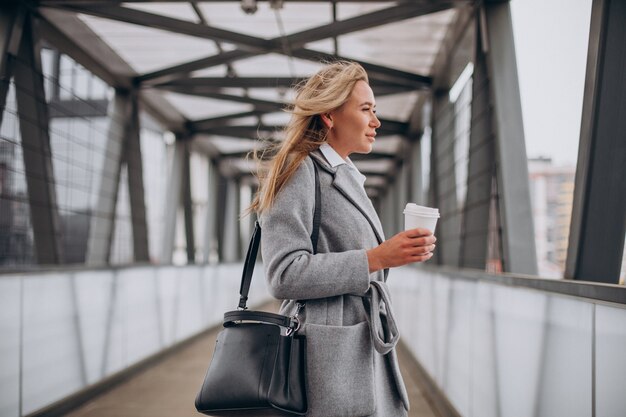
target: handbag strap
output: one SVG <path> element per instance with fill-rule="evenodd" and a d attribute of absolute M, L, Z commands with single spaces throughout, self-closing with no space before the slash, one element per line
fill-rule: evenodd
<path fill-rule="evenodd" d="M 370 322 L 370 330 L 373 344 L 377 352 L 384 355 L 390 352 L 395 346 L 399 339 L 399 333 L 391 306 L 391 298 L 386 283 L 379 281 L 370 281 L 370 294 L 368 319 Z"/>
<path fill-rule="evenodd" d="M 235 324 L 236 322 L 245 321 L 263 322 L 280 326 L 292 328 L 296 325 L 295 321 L 293 318 L 286 316 L 272 313 L 259 311 L 248 311 L 235 310 L 224 313 L 224 327 L 228 327 Z"/>
<path fill-rule="evenodd" d="M 255 265 L 261 237 L 261 228 L 257 219 L 255 226 L 249 245 L 246 256 L 240 287 L 240 298 L 238 308 L 242 310 L 246 310 L 249 290 Z M 317 246 L 319 235 L 319 230 L 321 222 L 321 191 L 318 168 L 314 160 L 315 182 L 315 204 L 313 222 L 313 230 L 311 236 L 311 240 L 314 254 L 317 254 Z"/>

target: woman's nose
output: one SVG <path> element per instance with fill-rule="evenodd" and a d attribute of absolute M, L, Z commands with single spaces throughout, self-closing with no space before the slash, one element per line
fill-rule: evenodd
<path fill-rule="evenodd" d="M 375 128 L 379 128 L 381 125 L 381 123 L 376 114 L 373 114 L 373 119 L 372 117 L 371 125 Z"/>

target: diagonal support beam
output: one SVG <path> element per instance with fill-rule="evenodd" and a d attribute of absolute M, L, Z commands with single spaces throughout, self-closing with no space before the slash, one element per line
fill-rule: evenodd
<path fill-rule="evenodd" d="M 537 265 L 533 222 L 528 179 L 528 171 L 517 70 L 510 5 L 507 1 L 500 3 L 488 3 L 484 5 L 485 25 L 487 52 L 486 58 L 490 81 L 490 89 L 493 101 L 493 114 L 495 141 L 495 155 L 497 162 L 497 181 L 500 197 L 498 202 L 502 227 L 502 245 L 504 260 L 504 270 L 507 272 L 537 275 Z"/>
<path fill-rule="evenodd" d="M 61 242 L 61 226 L 57 202 L 49 132 L 49 117 L 45 94 L 40 49 L 31 16 L 27 16 L 25 20 L 18 55 L 19 67 L 15 68 L 14 74 L 17 104 L 20 124 L 21 140 L 30 207 L 30 212 L 38 264 L 63 264 L 63 254 Z"/>
<path fill-rule="evenodd" d="M 300 48 L 308 43 L 353 32 L 444 10 L 454 6 L 451 0 L 434 3 L 404 3 L 385 9 L 292 34 L 286 37 L 267 40 L 191 22 L 118 6 L 85 5 L 81 6 L 66 6 L 66 8 L 73 11 L 135 24 L 157 28 L 177 33 L 236 44 L 239 49 L 164 69 L 137 77 L 138 82 L 143 82 L 169 76 L 184 74 L 197 70 L 228 63 L 234 60 L 269 52 L 283 53 L 282 44 L 286 42 L 295 55 L 296 50 L 303 59 L 318 60 L 319 54 L 315 51 Z M 396 74 L 405 74 L 411 82 L 417 77 L 422 87 L 428 87 L 431 78 L 396 70 Z M 330 59 L 341 59 L 341 57 L 330 55 Z M 378 65 L 378 70 L 390 70 Z M 380 72 L 372 69 L 373 76 Z"/>
<path fill-rule="evenodd" d="M 623 24 L 626 18 L 626 4 L 622 1 L 594 0 L 592 7 L 579 149 L 565 277 L 571 279 L 619 284 L 626 229 L 626 118 L 626 29 Z"/>

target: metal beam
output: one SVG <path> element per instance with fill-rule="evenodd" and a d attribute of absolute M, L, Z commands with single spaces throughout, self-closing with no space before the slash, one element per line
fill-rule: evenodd
<path fill-rule="evenodd" d="M 86 258 L 86 263 L 90 265 L 104 265 L 109 264 L 113 237 L 121 171 L 124 155 L 126 133 L 128 122 L 128 115 L 131 111 L 129 93 L 122 90 L 117 90 L 111 104 L 109 125 L 105 153 L 106 157 L 103 164 L 100 179 L 97 204 L 92 212 Z"/>
<path fill-rule="evenodd" d="M 218 244 L 217 230 L 218 196 L 219 176 L 215 163 L 209 158 L 207 158 L 208 170 L 208 194 L 205 224 L 204 242 L 203 246 L 204 256 L 203 263 L 211 263 L 215 258 L 218 252 L 217 242 Z"/>
<path fill-rule="evenodd" d="M 19 118 L 24 165 L 30 206 L 30 214 L 35 244 L 37 260 L 39 264 L 63 264 L 63 257 L 61 241 L 61 227 L 56 196 L 55 182 L 49 132 L 49 118 L 44 89 L 44 84 L 40 49 L 31 16 L 26 16 L 14 72 L 16 96 Z"/>
<path fill-rule="evenodd" d="M 509 2 L 503 3 L 491 3 L 484 5 L 486 27 L 487 63 L 491 84 L 491 90 L 494 103 L 494 131 L 496 140 L 497 176 L 500 216 L 502 228 L 502 238 L 504 271 L 509 272 L 536 275 L 537 271 L 536 249 L 528 180 L 528 171 L 514 42 Z"/>
<path fill-rule="evenodd" d="M 475 20 L 476 41 L 472 90 L 471 119 L 466 201 L 463 210 L 463 222 L 461 234 L 460 267 L 486 270 L 487 264 L 489 233 L 489 218 L 490 214 L 492 185 L 496 167 L 495 162 L 495 147 L 493 133 L 493 119 L 489 80 L 485 52 L 482 47 L 482 42 L 479 22 Z"/>
<path fill-rule="evenodd" d="M 323 60 L 350 59 L 307 49 L 298 49 L 306 43 L 325 39 L 329 33 L 344 34 L 360 28 L 367 22 L 369 28 L 396 21 L 403 20 L 452 7 L 452 2 L 442 2 L 435 6 L 431 3 L 422 4 L 418 3 L 402 4 L 385 9 L 289 35 L 284 38 L 279 37 L 269 40 L 264 40 L 248 36 L 243 36 L 239 33 L 220 30 L 219 34 L 220 38 L 229 38 L 228 42 L 237 44 L 240 49 L 222 53 L 209 57 L 167 68 L 137 77 L 138 83 L 172 76 L 177 77 L 198 70 L 225 64 L 237 59 L 247 58 L 258 54 L 271 52 L 284 53 L 282 46 L 285 41 L 289 46 L 294 57 L 317 62 Z M 419 88 L 427 88 L 432 81 L 429 77 L 354 60 L 360 63 L 368 72 L 371 79 L 386 79 L 399 84 Z M 206 26 L 172 18 L 166 18 L 171 31 L 176 32 L 184 29 L 184 34 L 212 39 L 212 37 L 203 35 L 197 27 L 206 28 Z M 101 7 L 87 7 L 74 10 L 112 18 L 118 17 L 124 21 L 130 20 L 129 16 L 123 16 L 126 9 L 104 13 Z M 152 21 L 163 23 L 163 17 L 151 13 L 132 10 L 128 15 L 134 16 L 137 22 Z M 325 35 L 321 35 L 315 31 L 325 31 Z"/>
<path fill-rule="evenodd" d="M 85 5 L 75 6 L 67 5 L 66 8 L 78 13 L 82 13 L 124 22 L 168 31 L 185 35 L 231 43 L 237 45 L 240 50 L 262 53 L 282 51 L 282 46 L 285 42 L 292 49 L 302 48 L 305 44 L 321 40 L 383 25 L 448 9 L 455 6 L 453 1 L 438 1 L 425 3 L 405 2 L 383 9 L 287 35 L 286 37 L 278 37 L 268 40 L 231 31 L 220 29 L 206 25 L 130 8 L 113 5 Z"/>
<path fill-rule="evenodd" d="M 176 140 L 174 147 L 174 153 L 171 165 L 168 170 L 168 176 L 167 191 L 165 195 L 165 210 L 163 224 L 163 228 L 164 226 L 161 252 L 159 261 L 163 264 L 170 264 L 172 261 L 172 257 L 175 246 L 177 218 L 179 205 L 181 201 L 184 170 L 184 163 L 187 141 L 183 140 Z"/>
<path fill-rule="evenodd" d="M 565 276 L 571 279 L 612 283 L 619 283 L 626 228 L 626 117 L 626 28 L 623 24 L 626 18 L 626 2 L 610 0 L 594 0 L 592 10 L 579 149 L 571 224 Z"/>
<path fill-rule="evenodd" d="M 223 247 L 222 253 L 223 257 L 220 261 L 227 262 L 235 262 L 239 260 L 240 250 L 239 216 L 240 210 L 239 185 L 235 178 L 227 178 L 225 186 L 225 205 L 223 237 L 222 241 Z"/>
<path fill-rule="evenodd" d="M 128 186 L 131 216 L 133 244 L 133 253 L 135 262 L 149 262 L 148 230 L 144 190 L 143 166 L 140 131 L 140 123 L 137 92 L 133 91 L 130 95 L 129 100 L 128 119 L 125 137 L 125 148 L 124 159 L 127 166 Z"/>
<path fill-rule="evenodd" d="M 190 154 L 188 143 L 186 140 L 184 153 L 183 168 L 182 201 L 183 205 L 185 231 L 187 260 L 188 264 L 195 264 L 195 248 L 194 225 L 193 206 L 191 186 L 191 177 Z"/>

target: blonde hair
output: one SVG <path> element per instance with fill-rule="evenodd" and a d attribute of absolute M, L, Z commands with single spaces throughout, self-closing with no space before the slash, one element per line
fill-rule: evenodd
<path fill-rule="evenodd" d="M 322 121 L 320 115 L 330 112 L 342 106 L 349 98 L 355 85 L 359 81 L 369 82 L 366 72 L 361 65 L 347 61 L 338 61 L 326 65 L 318 72 L 297 88 L 297 93 L 292 109 L 288 110 L 292 116 L 285 129 L 285 140 L 269 151 L 275 155 L 269 160 L 269 165 L 267 169 L 260 168 L 258 174 L 260 182 L 260 188 L 248 210 L 260 213 L 271 207 L 278 194 L 296 171 L 309 153 L 317 149 L 326 139 L 328 129 Z"/>

